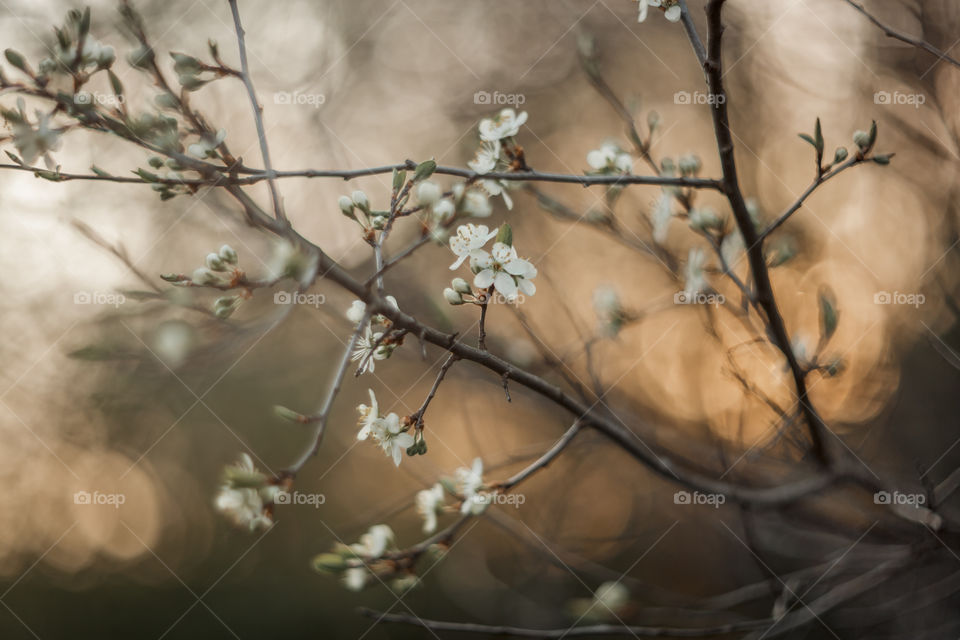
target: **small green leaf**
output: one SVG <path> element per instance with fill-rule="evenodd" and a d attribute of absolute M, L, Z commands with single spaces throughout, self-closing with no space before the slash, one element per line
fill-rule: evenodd
<path fill-rule="evenodd" d="M 872 148 L 876 141 L 878 132 L 876 120 L 873 120 L 869 131 L 868 148 Z"/>
<path fill-rule="evenodd" d="M 286 407 L 279 405 L 275 405 L 272 410 L 276 416 L 287 421 L 302 424 L 307 422 L 306 416 L 305 416 Z"/>
<path fill-rule="evenodd" d="M 822 155 L 824 148 L 824 141 L 822 133 L 821 122 L 818 116 L 815 124 L 814 145 L 818 153 Z"/>
<path fill-rule="evenodd" d="M 88 5 L 84 10 L 80 19 L 78 30 L 80 37 L 85 37 L 89 32 L 91 21 L 91 10 Z"/>
<path fill-rule="evenodd" d="M 500 228 L 496 237 L 495 242 L 502 243 L 508 246 L 512 246 L 513 237 L 512 234 L 512 229 L 508 223 L 504 223 Z"/>
<path fill-rule="evenodd" d="M 406 171 L 399 171 L 395 168 L 393 171 L 393 188 L 394 192 L 399 192 L 403 185 L 406 179 Z"/>
<path fill-rule="evenodd" d="M 890 164 L 890 160 L 895 154 L 889 154 L 874 155 L 871 159 L 877 164 L 886 166 Z"/>
<path fill-rule="evenodd" d="M 817 150 L 817 144 L 813 137 L 808 134 L 801 133 L 797 135 L 802 139 L 807 142 Z"/>
<path fill-rule="evenodd" d="M 415 183 L 427 179 L 433 174 L 437 167 L 435 160 L 429 159 L 417 165 L 413 179 Z"/>
<path fill-rule="evenodd" d="M 25 72 L 28 72 L 26 62 L 22 55 L 12 48 L 5 49 L 5 57 L 13 66 Z"/>
<path fill-rule="evenodd" d="M 22 159 L 18 156 L 9 151 L 5 151 L 6 155 L 16 164 L 22 166 L 24 165 Z"/>
<path fill-rule="evenodd" d="M 107 70 L 108 75 L 111 87 L 115 95 L 122 96 L 124 92 L 124 89 L 122 84 L 118 77 L 111 70 Z"/>
<path fill-rule="evenodd" d="M 342 555 L 333 553 L 323 553 L 314 557 L 311 563 L 314 570 L 320 573 L 327 574 L 331 574 L 340 572 L 348 568 L 347 563 Z"/>
<path fill-rule="evenodd" d="M 133 172 L 140 177 L 146 182 L 155 183 L 160 180 L 159 176 L 155 174 L 140 168 Z"/>

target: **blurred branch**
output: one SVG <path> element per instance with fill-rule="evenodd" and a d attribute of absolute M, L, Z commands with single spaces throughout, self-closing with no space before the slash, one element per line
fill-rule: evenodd
<path fill-rule="evenodd" d="M 879 29 L 883 31 L 886 36 L 903 42 L 932 54 L 940 60 L 944 60 L 957 67 L 960 67 L 960 61 L 952 57 L 924 40 L 915 38 L 904 33 L 896 30 L 882 22 L 870 13 L 860 4 L 851 0 L 841 0 L 855 9 L 864 16 Z"/>
<path fill-rule="evenodd" d="M 736 632 L 760 629 L 770 625 L 771 619 L 737 622 L 712 627 L 694 628 L 652 627 L 606 624 L 583 626 L 575 626 L 557 629 L 536 629 L 497 625 L 449 622 L 426 619 L 414 615 L 385 613 L 361 607 L 357 612 L 366 617 L 375 619 L 379 622 L 404 624 L 423 628 L 433 632 L 444 631 L 485 634 L 492 636 L 510 636 L 522 638 L 536 638 L 546 640 L 558 640 L 569 637 L 600 636 L 667 637 L 703 637 L 729 634 Z"/>

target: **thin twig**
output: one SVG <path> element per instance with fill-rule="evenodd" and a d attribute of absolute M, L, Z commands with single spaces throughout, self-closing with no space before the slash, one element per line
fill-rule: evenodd
<path fill-rule="evenodd" d="M 275 216 L 278 220 L 287 221 L 276 184 L 276 176 L 271 163 L 266 135 L 262 117 L 262 108 L 257 97 L 249 71 L 245 41 L 245 33 L 243 29 L 237 4 L 237 0 L 229 0 L 232 15 L 237 37 L 241 67 L 241 77 L 251 103 L 259 144 L 269 188 Z"/>
<path fill-rule="evenodd" d="M 934 55 L 939 59 L 944 60 L 959 68 L 960 62 L 956 59 L 925 41 L 920 39 L 915 38 L 892 28 L 879 20 L 867 11 L 863 6 L 852 0 L 842 0 L 858 11 L 877 27 L 883 31 L 885 35 L 908 44 L 912 46 L 923 50 Z"/>

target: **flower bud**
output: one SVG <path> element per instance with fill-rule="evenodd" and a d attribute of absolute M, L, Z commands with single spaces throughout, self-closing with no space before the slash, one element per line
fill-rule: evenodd
<path fill-rule="evenodd" d="M 212 285 L 219 282 L 218 276 L 208 268 L 200 267 L 195 270 L 192 275 L 192 282 L 198 286 Z"/>
<path fill-rule="evenodd" d="M 848 156 L 848 150 L 844 147 L 838 147 L 835 153 L 834 162 L 837 163 L 843 162 Z"/>
<path fill-rule="evenodd" d="M 695 174 L 700 171 L 702 164 L 698 156 L 690 154 L 679 157 L 678 164 L 681 173 L 688 174 Z"/>
<path fill-rule="evenodd" d="M 862 151 L 868 150 L 870 143 L 870 135 L 866 132 L 861 130 L 857 130 L 853 135 L 853 140 Z"/>
<path fill-rule="evenodd" d="M 338 200 L 338 204 L 342 213 L 348 217 L 353 217 L 354 204 L 350 197 L 343 195 Z"/>
<path fill-rule="evenodd" d="M 361 190 L 356 190 L 351 194 L 352 202 L 359 208 L 366 213 L 369 213 L 369 202 L 366 194 Z"/>
<path fill-rule="evenodd" d="M 229 264 L 235 265 L 238 261 L 238 257 L 236 252 L 231 246 L 224 244 L 219 250 L 219 257 L 225 262 Z"/>
<path fill-rule="evenodd" d="M 459 305 L 463 304 L 463 300 L 461 294 L 451 288 L 444 288 L 443 294 L 448 303 L 452 305 Z"/>
<path fill-rule="evenodd" d="M 472 289 L 469 283 L 465 279 L 461 278 L 456 278 L 452 280 L 451 284 L 454 291 L 460 294 L 472 294 Z"/>
<path fill-rule="evenodd" d="M 438 185 L 430 181 L 420 182 L 417 188 L 417 198 L 420 203 L 424 205 L 431 205 L 438 201 L 442 195 L 442 191 Z"/>
<path fill-rule="evenodd" d="M 206 256 L 205 262 L 207 267 L 212 271 L 223 272 L 227 270 L 227 266 L 217 253 L 211 253 Z"/>

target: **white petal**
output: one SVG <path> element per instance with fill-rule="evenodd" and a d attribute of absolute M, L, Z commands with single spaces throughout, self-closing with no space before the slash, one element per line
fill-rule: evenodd
<path fill-rule="evenodd" d="M 494 279 L 496 290 L 501 293 L 509 300 L 516 296 L 518 288 L 512 276 L 504 272 L 499 272 Z"/>
<path fill-rule="evenodd" d="M 481 289 L 487 288 L 494 283 L 495 275 L 493 269 L 485 269 L 476 274 L 474 281 L 474 286 Z"/>
<path fill-rule="evenodd" d="M 682 14 L 682 10 L 679 4 L 671 7 L 665 11 L 665 16 L 668 21 L 672 22 L 676 22 L 680 20 Z"/>

